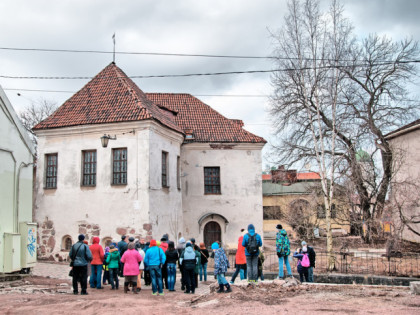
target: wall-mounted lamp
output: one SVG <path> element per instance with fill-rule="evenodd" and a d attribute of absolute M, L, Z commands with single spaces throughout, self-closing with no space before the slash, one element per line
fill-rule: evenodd
<path fill-rule="evenodd" d="M 108 145 L 109 140 L 117 140 L 116 135 L 113 136 L 115 137 L 112 137 L 109 135 L 104 134 L 101 138 L 101 141 L 102 147 L 106 148 Z"/>

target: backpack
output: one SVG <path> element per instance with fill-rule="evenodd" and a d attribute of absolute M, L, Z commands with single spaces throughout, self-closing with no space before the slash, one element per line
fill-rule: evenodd
<path fill-rule="evenodd" d="M 288 256 L 290 253 L 290 244 L 289 239 L 287 235 L 281 235 L 280 233 L 280 237 L 276 239 L 276 245 L 277 255 L 280 257 Z"/>
<path fill-rule="evenodd" d="M 310 261 L 307 253 L 304 253 L 302 258 L 301 265 L 303 267 L 310 267 Z"/>
<path fill-rule="evenodd" d="M 252 236 L 248 233 L 249 238 L 248 240 L 248 244 L 246 247 L 247 252 L 251 255 L 257 254 L 258 252 L 258 245 L 256 237 L 256 234 L 252 235 Z"/>

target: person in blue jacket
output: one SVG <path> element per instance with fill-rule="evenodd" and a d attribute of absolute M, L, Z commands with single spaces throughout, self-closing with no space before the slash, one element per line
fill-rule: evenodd
<path fill-rule="evenodd" d="M 153 295 L 159 294 L 160 295 L 164 295 L 163 290 L 162 274 L 161 267 L 165 264 L 166 258 L 165 254 L 161 248 L 157 247 L 156 240 L 150 240 L 150 248 L 146 252 L 144 260 L 145 268 L 147 268 L 150 272 L 151 279 L 152 283 L 152 287 Z"/>
<path fill-rule="evenodd" d="M 248 229 L 248 233 L 244 235 L 243 239 L 242 244 L 245 248 L 245 253 L 247 265 L 248 277 L 249 282 L 258 282 L 258 265 L 259 249 L 262 245 L 262 239 L 259 234 L 255 232 L 255 228 L 253 224 L 249 224 Z"/>

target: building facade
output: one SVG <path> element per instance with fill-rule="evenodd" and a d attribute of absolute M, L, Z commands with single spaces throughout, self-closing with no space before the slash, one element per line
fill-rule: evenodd
<path fill-rule="evenodd" d="M 34 128 L 39 140 L 39 162 L 36 179 L 36 220 L 39 225 L 40 257 L 58 260 L 65 259 L 68 249 L 79 233 L 87 234 L 88 238 L 99 235 L 104 245 L 113 239 L 119 240 L 121 235 L 130 235 L 148 240 L 161 238 L 163 234 L 169 234 L 171 240 L 177 241 L 181 236 L 188 238 L 193 237 L 210 245 L 215 239 L 235 247 L 240 229 L 252 222 L 262 231 L 261 151 L 266 141 L 244 130 L 242 122 L 224 117 L 196 98 L 188 94 L 144 93 L 112 62 L 53 114 Z M 102 147 L 101 138 L 108 141 L 107 147 Z"/>
<path fill-rule="evenodd" d="M 392 132 L 386 136 L 391 144 L 393 150 L 394 168 L 395 173 L 391 183 L 390 204 L 391 212 L 395 231 L 399 233 L 402 239 L 413 242 L 420 242 L 420 207 L 418 206 L 420 199 L 420 188 L 419 184 L 420 180 L 420 141 L 418 140 L 420 136 L 420 120 L 415 121 Z"/>
<path fill-rule="evenodd" d="M 32 219 L 33 168 L 35 152 L 32 142 L 0 85 L 0 131 L 1 135 L 0 146 L 0 263 L 0 273 L 9 273 L 33 267 L 36 262 L 36 225 Z"/>

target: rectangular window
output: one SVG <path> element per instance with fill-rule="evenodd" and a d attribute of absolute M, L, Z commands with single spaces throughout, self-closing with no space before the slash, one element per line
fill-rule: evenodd
<path fill-rule="evenodd" d="M 181 189 L 181 181 L 180 176 L 181 178 L 180 174 L 181 170 L 180 163 L 180 158 L 181 157 L 177 156 L 177 188 L 180 189 Z"/>
<path fill-rule="evenodd" d="M 168 187 L 168 178 L 167 174 L 168 164 L 167 165 L 168 153 L 163 151 L 162 152 L 162 187 Z"/>
<path fill-rule="evenodd" d="M 93 151 L 82 151 L 83 155 L 83 176 L 82 185 L 85 186 L 95 186 L 96 184 L 96 169 L 97 157 L 96 150 L 91 150 Z"/>
<path fill-rule="evenodd" d="M 117 149 L 113 149 L 113 177 L 112 184 L 117 185 L 123 185 L 127 184 L 127 148 L 121 148 Z"/>
<path fill-rule="evenodd" d="M 48 188 L 57 188 L 57 169 L 58 155 L 59 154 L 56 153 L 52 154 L 47 154 L 46 157 L 46 183 L 45 187 Z"/>
<path fill-rule="evenodd" d="M 205 194 L 221 194 L 220 179 L 220 167 L 204 167 L 204 190 Z"/>

